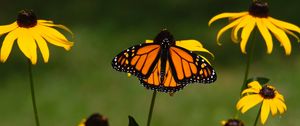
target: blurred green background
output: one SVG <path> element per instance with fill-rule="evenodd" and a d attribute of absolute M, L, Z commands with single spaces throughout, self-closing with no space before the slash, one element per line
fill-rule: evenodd
<path fill-rule="evenodd" d="M 12 0 L 1 0 L 0 25 L 8 24 L 16 20 L 17 12 L 23 9 L 33 9 L 40 19 L 48 19 L 67 26 L 75 33 L 75 45 L 69 53 L 60 48 L 50 45 L 51 54 L 49 63 L 44 64 L 39 53 L 39 63 L 33 68 L 39 114 L 42 126 L 76 126 L 84 118 L 95 112 L 99 112 L 109 118 L 110 126 L 123 126 L 128 125 L 127 115 L 132 115 L 141 126 L 145 125 L 152 93 L 152 91 L 143 88 L 136 77 L 127 78 L 126 74 L 112 70 L 111 63 L 112 58 L 127 47 L 141 43 L 146 39 L 153 39 L 162 28 L 168 28 L 178 40 L 183 39 L 196 39 L 201 41 L 205 47 L 215 54 L 215 59 L 209 58 L 217 71 L 218 79 L 214 84 L 208 85 L 197 84 L 189 85 L 183 90 L 177 93 L 172 97 L 164 93 L 158 93 L 152 121 L 153 126 L 168 126 L 172 125 L 185 126 L 219 126 L 221 120 L 233 117 L 236 111 L 235 104 L 239 95 L 239 90 L 243 80 L 245 65 L 245 55 L 241 54 L 239 45 L 231 42 L 228 31 L 222 38 L 223 46 L 218 46 L 215 41 L 217 31 L 226 24 L 227 20 L 218 21 L 208 28 L 207 23 L 212 16 L 224 12 L 237 12 L 247 10 L 251 1 L 232 0 L 228 1 L 208 0 L 204 1 L 198 0 L 163 0 L 159 1 L 117 0 L 106 1 L 102 0 L 60 0 L 42 1 L 28 0 L 24 1 Z M 258 38 L 254 59 L 251 65 L 250 76 L 263 76 L 271 78 L 271 83 L 285 96 L 288 110 L 283 116 L 269 117 L 266 126 L 297 126 L 300 122 L 299 96 L 300 68 L 298 61 L 300 57 L 300 48 L 295 39 L 291 37 L 293 48 L 291 56 L 284 56 L 284 50 L 274 38 L 274 52 L 270 55 L 266 54 L 266 48 L 263 40 Z M 35 126 L 32 110 L 26 59 L 15 44 L 14 50 L 6 63 L 0 64 L 0 126 Z M 300 21 L 299 10 L 300 1 L 294 0 L 286 1 L 269 1 L 271 15 L 276 18 L 299 25 Z M 252 125 L 259 107 L 255 107 L 241 117 L 247 125 Z"/>

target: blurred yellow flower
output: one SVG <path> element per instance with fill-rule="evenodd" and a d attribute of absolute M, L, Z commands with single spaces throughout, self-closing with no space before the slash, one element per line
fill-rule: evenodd
<path fill-rule="evenodd" d="M 222 126 L 244 126 L 244 124 L 241 120 L 235 119 L 227 119 L 229 120 L 224 120 L 221 122 Z"/>
<path fill-rule="evenodd" d="M 273 87 L 269 85 L 267 85 L 261 86 L 258 81 L 253 81 L 248 84 L 248 88 L 244 90 L 243 90 L 242 94 L 243 96 L 238 102 L 236 106 L 237 109 L 244 113 L 250 109 L 251 108 L 260 103 L 262 103 L 260 115 L 262 125 L 263 124 L 265 123 L 268 117 L 270 110 L 273 116 L 277 114 L 278 110 L 280 114 L 283 114 L 287 109 L 287 108 L 284 102 L 284 97 Z"/>
<path fill-rule="evenodd" d="M 246 45 L 249 37 L 255 26 L 257 26 L 258 29 L 262 35 L 265 41 L 267 48 L 267 53 L 269 54 L 272 52 L 273 46 L 272 36 L 271 36 L 270 32 L 278 39 L 281 45 L 285 50 L 286 55 L 290 55 L 291 53 L 291 43 L 287 35 L 288 34 L 289 34 L 296 38 L 299 43 L 300 39 L 299 38 L 294 32 L 300 33 L 300 28 L 297 26 L 293 24 L 276 19 L 269 16 L 269 12 L 268 3 L 260 1 L 254 1 L 251 5 L 248 11 L 236 13 L 222 13 L 218 15 L 217 15 L 210 20 L 208 24 L 210 25 L 215 21 L 224 18 L 228 18 L 230 21 L 230 23 L 219 31 L 217 35 L 217 42 L 220 44 L 219 40 L 221 35 L 226 31 L 231 28 L 232 28 L 231 37 L 232 41 L 236 43 L 240 42 L 240 46 L 242 53 L 246 53 Z M 238 34 L 240 29 L 242 29 L 241 36 L 241 40 L 239 39 Z"/>
<path fill-rule="evenodd" d="M 79 124 L 78 126 L 85 126 L 86 119 L 82 119 L 82 120 Z"/>
<path fill-rule="evenodd" d="M 27 58 L 29 58 L 32 64 L 36 64 L 37 60 L 37 46 L 39 48 L 45 63 L 47 63 L 49 59 L 49 50 L 46 41 L 54 45 L 65 48 L 66 50 L 70 50 L 74 43 L 66 39 L 66 37 L 60 33 L 60 32 L 53 28 L 54 27 L 60 28 L 69 32 L 72 33 L 68 28 L 62 25 L 53 24 L 53 21 L 43 20 L 38 20 L 35 14 L 30 10 L 23 10 L 19 12 L 17 19 L 14 23 L 7 25 L 0 26 L 0 35 L 7 34 L 2 44 L 1 50 L 1 54 L 0 56 L 1 62 L 5 62 L 10 54 L 15 40 L 17 40 L 17 43 L 20 49 Z"/>
<path fill-rule="evenodd" d="M 108 119 L 100 114 L 98 113 L 94 113 L 96 114 L 92 114 L 88 119 L 83 119 L 78 126 L 109 126 Z"/>

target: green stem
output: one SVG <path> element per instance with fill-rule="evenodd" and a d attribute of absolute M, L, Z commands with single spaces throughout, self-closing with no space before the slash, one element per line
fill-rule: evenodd
<path fill-rule="evenodd" d="M 147 123 L 147 126 L 150 126 L 152 115 L 155 102 L 157 91 L 153 91 L 152 98 L 149 111 Z"/>
<path fill-rule="evenodd" d="M 251 58 L 251 54 L 252 50 L 249 55 L 247 55 L 246 63 L 246 67 L 244 75 L 243 83 L 240 90 L 240 94 L 247 86 L 247 82 L 249 73 Z"/>
<path fill-rule="evenodd" d="M 257 124 L 261 111 L 261 109 L 262 105 L 261 105 L 257 115 L 253 126 L 257 126 Z"/>
<path fill-rule="evenodd" d="M 254 30 L 254 35 L 252 40 L 254 40 L 251 44 L 250 51 L 248 53 L 246 61 L 246 68 L 244 76 L 243 85 L 241 86 L 240 93 L 245 89 L 247 88 L 247 82 L 249 73 L 250 65 L 251 62 L 253 57 L 252 57 L 254 52 L 256 37 L 256 32 L 258 31 Z"/>
<path fill-rule="evenodd" d="M 33 79 L 32 69 L 32 65 L 30 60 L 28 60 L 28 66 L 29 78 L 30 84 L 31 96 L 32 102 L 34 113 L 35 118 L 36 126 L 40 126 L 38 113 L 37 108 L 35 96 L 34 86 Z"/>
<path fill-rule="evenodd" d="M 244 75 L 243 83 L 240 89 L 240 94 L 239 99 L 241 96 L 241 94 L 243 90 L 247 88 L 247 82 L 250 68 L 251 60 L 252 62 L 252 58 L 254 51 L 255 45 L 256 41 L 255 43 L 257 32 L 257 30 L 254 30 L 254 35 L 252 39 L 253 40 L 250 46 L 251 46 L 246 58 L 246 67 Z M 235 118 L 238 118 L 239 116 L 239 112 L 237 111 L 236 110 Z"/>

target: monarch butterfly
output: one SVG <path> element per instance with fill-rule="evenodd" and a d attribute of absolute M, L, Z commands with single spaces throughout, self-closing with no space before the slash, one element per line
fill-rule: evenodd
<path fill-rule="evenodd" d="M 175 40 L 169 31 L 165 29 L 160 32 L 154 39 L 153 43 L 145 43 L 133 46 L 123 51 L 114 58 L 112 62 L 112 67 L 118 71 L 125 72 L 129 73 L 138 77 L 140 81 L 146 88 L 162 92 L 167 92 L 172 93 L 184 88 L 188 83 L 192 83 L 196 82 L 201 83 L 210 83 L 214 82 L 217 78 L 215 70 L 211 66 L 205 59 L 198 55 L 184 48 L 175 45 Z"/>

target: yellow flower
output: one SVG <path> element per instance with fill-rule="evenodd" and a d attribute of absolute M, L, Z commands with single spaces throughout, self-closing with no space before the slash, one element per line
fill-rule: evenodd
<path fill-rule="evenodd" d="M 66 50 L 70 50 L 74 43 L 66 39 L 66 37 L 60 33 L 60 32 L 53 28 L 54 27 L 60 28 L 72 33 L 66 26 L 54 24 L 52 21 L 44 20 L 37 20 L 37 18 L 33 11 L 27 10 L 23 10 L 18 13 L 17 21 L 16 21 L 11 24 L 7 25 L 0 26 L 0 35 L 7 34 L 2 44 L 1 50 L 1 54 L 0 56 L 1 62 L 5 62 L 7 59 L 12 49 L 15 40 L 17 40 L 17 43 L 20 49 L 27 58 L 29 58 L 32 64 L 36 64 L 37 60 L 37 47 L 39 48 L 45 63 L 47 63 L 49 59 L 49 50 L 46 41 L 54 45 L 65 48 Z"/>
<path fill-rule="evenodd" d="M 244 126 L 244 124 L 241 120 L 235 119 L 227 119 L 229 120 L 224 120 L 221 122 L 222 126 Z"/>
<path fill-rule="evenodd" d="M 280 114 L 283 114 L 287 109 L 287 108 L 284 102 L 284 97 L 273 87 L 269 85 L 267 85 L 261 86 L 258 81 L 253 81 L 248 84 L 248 88 L 244 90 L 243 89 L 242 95 L 244 95 L 238 102 L 236 106 L 238 110 L 240 110 L 243 114 L 251 108 L 260 103 L 262 103 L 260 115 L 262 125 L 263 124 L 265 123 L 268 117 L 270 110 L 273 116 L 277 114 L 278 110 Z"/>
<path fill-rule="evenodd" d="M 82 120 L 78 126 L 85 126 L 86 119 L 82 119 Z"/>
<path fill-rule="evenodd" d="M 219 31 L 217 35 L 217 41 L 220 45 L 219 40 L 221 35 L 226 31 L 231 28 L 232 28 L 231 37 L 232 41 L 236 43 L 240 42 L 240 46 L 242 53 L 246 53 L 246 45 L 249 37 L 251 33 L 255 27 L 256 26 L 262 35 L 265 41 L 267 48 L 267 53 L 269 54 L 272 52 L 273 46 L 272 36 L 271 36 L 270 32 L 278 39 L 281 45 L 285 50 L 286 55 L 290 55 L 291 51 L 291 43 L 287 35 L 288 34 L 289 34 L 295 37 L 298 41 L 299 43 L 300 39 L 299 38 L 294 32 L 300 33 L 300 28 L 297 26 L 290 23 L 286 22 L 273 18 L 269 15 L 269 11 L 268 4 L 265 2 L 258 1 L 254 1 L 251 5 L 248 11 L 236 13 L 222 13 L 218 15 L 217 15 L 210 20 L 208 24 L 210 25 L 215 21 L 224 18 L 228 18 L 230 21 L 230 23 Z M 238 36 L 239 30 L 241 30 L 242 28 L 241 35 L 241 40 Z"/>
<path fill-rule="evenodd" d="M 92 114 L 88 119 L 83 119 L 78 126 L 109 126 L 108 119 L 100 114 L 98 113 L 94 113 L 96 114 Z"/>

